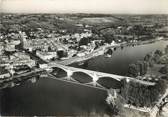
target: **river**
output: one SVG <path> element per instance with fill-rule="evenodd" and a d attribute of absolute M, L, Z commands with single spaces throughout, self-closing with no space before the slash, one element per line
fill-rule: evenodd
<path fill-rule="evenodd" d="M 19 86 L 12 88 L 5 89 L 0 91 L 0 107 L 1 115 L 82 115 L 86 115 L 93 112 L 99 113 L 105 113 L 109 112 L 108 107 L 105 101 L 107 94 L 106 92 L 101 90 L 82 86 L 55 80 L 48 78 L 42 78 L 35 83 L 27 82 Z M 107 58 L 103 56 L 96 57 L 88 61 L 88 65 L 84 67 L 77 64 L 74 64 L 70 66 L 81 67 L 87 69 L 104 72 L 108 73 L 112 73 L 122 75 L 127 75 L 128 64 L 136 62 L 138 60 L 142 60 L 147 53 L 154 51 L 157 49 L 163 50 L 168 43 L 168 41 L 161 40 L 163 41 L 156 41 L 158 42 L 142 45 L 124 47 L 123 49 L 119 48 L 113 52 L 112 58 Z"/>
<path fill-rule="evenodd" d="M 167 44 L 168 46 L 168 41 L 164 40 L 160 41 L 159 41 L 152 43 L 146 44 L 134 46 L 129 46 L 122 48 L 124 49 L 119 48 L 115 51 L 113 53 L 111 58 L 107 58 L 104 56 L 99 56 L 88 61 L 87 61 L 88 66 L 80 66 L 76 63 L 71 65 L 71 66 L 83 68 L 91 70 L 98 71 L 115 74 L 122 75 L 127 75 L 128 66 L 130 63 L 134 63 L 138 60 L 143 60 L 145 56 L 145 55 L 158 49 L 163 51 Z"/>

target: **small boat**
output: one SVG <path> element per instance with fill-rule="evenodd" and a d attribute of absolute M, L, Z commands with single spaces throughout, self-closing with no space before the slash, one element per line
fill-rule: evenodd
<path fill-rule="evenodd" d="M 163 40 L 165 38 L 161 37 L 158 37 L 157 40 Z"/>
<path fill-rule="evenodd" d="M 78 65 L 80 66 L 84 65 L 84 62 L 79 62 Z"/>

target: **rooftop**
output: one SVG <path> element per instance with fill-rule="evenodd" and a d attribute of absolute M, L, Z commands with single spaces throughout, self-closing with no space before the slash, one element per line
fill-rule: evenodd
<path fill-rule="evenodd" d="M 4 68 L 6 67 L 0 67 L 0 75 L 4 74 L 9 73 L 7 69 Z"/>

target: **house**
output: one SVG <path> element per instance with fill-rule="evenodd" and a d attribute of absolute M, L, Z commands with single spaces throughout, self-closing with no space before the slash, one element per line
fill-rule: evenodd
<path fill-rule="evenodd" d="M 57 58 L 57 52 L 45 52 L 37 51 L 36 54 L 38 56 L 44 60 L 49 60 L 53 58 Z"/>
<path fill-rule="evenodd" d="M 15 45 L 10 43 L 8 43 L 7 45 L 6 43 L 5 50 L 11 52 L 15 51 Z"/>
<path fill-rule="evenodd" d="M 2 42 L 0 42 L 0 55 L 2 55 L 4 50 L 4 43 Z"/>
<path fill-rule="evenodd" d="M 32 67 L 36 65 L 35 61 L 30 58 L 30 56 L 26 55 L 27 54 L 20 52 L 16 52 L 18 53 L 14 53 L 14 54 L 10 56 L 10 62 L 14 65 L 12 66 L 25 65 L 29 65 L 27 66 Z"/>
<path fill-rule="evenodd" d="M 4 68 L 6 67 L 0 67 L 0 79 L 2 79 L 10 77 L 10 74 L 8 70 L 6 69 Z"/>
<path fill-rule="evenodd" d="M 31 68 L 27 65 L 17 65 L 19 66 L 15 66 L 13 69 L 16 74 L 19 74 L 31 71 Z"/>

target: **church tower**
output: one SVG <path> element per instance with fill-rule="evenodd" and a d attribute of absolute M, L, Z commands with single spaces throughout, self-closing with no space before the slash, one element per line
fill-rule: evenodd
<path fill-rule="evenodd" d="M 19 35 L 20 35 L 21 47 L 25 49 L 28 49 L 28 43 L 26 39 L 27 36 L 26 36 L 25 32 L 21 32 L 20 30 Z"/>

